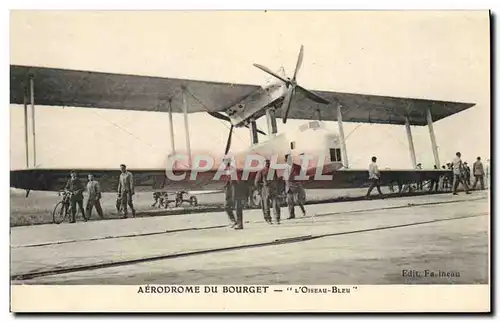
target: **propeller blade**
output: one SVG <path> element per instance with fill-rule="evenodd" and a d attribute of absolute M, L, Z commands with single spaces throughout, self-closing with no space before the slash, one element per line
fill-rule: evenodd
<path fill-rule="evenodd" d="M 231 125 L 229 134 L 228 139 L 227 141 L 224 155 L 227 155 L 229 151 L 231 144 L 232 135 L 233 131 L 233 125 Z"/>
<path fill-rule="evenodd" d="M 229 117 L 218 112 L 208 112 L 208 114 L 216 118 L 226 121 L 230 121 L 230 118 Z"/>
<path fill-rule="evenodd" d="M 291 104 L 291 100 L 294 94 L 295 90 L 295 85 L 292 85 L 292 86 L 287 93 L 283 102 L 282 107 L 281 105 L 282 111 L 282 116 L 283 124 L 285 124 L 287 120 L 287 118 Z"/>
<path fill-rule="evenodd" d="M 292 80 L 292 82 L 295 82 L 298 71 L 299 71 L 302 64 L 303 58 L 303 45 L 301 45 L 301 46 L 297 62 L 296 67 Z"/>
<path fill-rule="evenodd" d="M 272 71 L 266 67 L 258 64 L 252 64 L 256 67 L 273 76 L 288 84 L 289 82 L 290 81 L 286 79 Z"/>
<path fill-rule="evenodd" d="M 297 88 L 303 92 L 306 96 L 309 99 L 319 103 L 325 104 L 329 104 L 331 103 L 327 100 L 308 90 L 299 85 L 296 85 L 296 89 Z"/>

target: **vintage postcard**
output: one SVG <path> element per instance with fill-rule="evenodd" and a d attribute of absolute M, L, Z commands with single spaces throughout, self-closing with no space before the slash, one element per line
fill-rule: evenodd
<path fill-rule="evenodd" d="M 10 12 L 10 275 L 11 312 L 490 312 L 491 107 L 490 102 L 490 11 L 33 11 L 15 10 Z"/>

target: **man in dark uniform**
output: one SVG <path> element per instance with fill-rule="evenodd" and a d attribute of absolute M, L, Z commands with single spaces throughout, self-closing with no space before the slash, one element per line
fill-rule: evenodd
<path fill-rule="evenodd" d="M 231 166 L 231 162 L 228 158 L 225 163 L 226 163 L 225 180 L 225 209 L 232 224 L 232 228 L 239 230 L 239 229 L 243 229 L 243 205 L 246 198 L 248 198 L 247 187 L 244 182 L 241 181 L 241 175 L 236 168 Z M 233 209 L 236 213 L 236 220 L 233 213 Z"/>
<path fill-rule="evenodd" d="M 465 180 L 466 180 L 468 185 L 470 186 L 471 184 L 471 172 L 470 168 L 467 163 L 468 162 L 464 162 L 463 164 Z"/>
<path fill-rule="evenodd" d="M 77 204 L 81 212 L 84 220 L 87 221 L 85 214 L 85 211 L 83 205 L 83 192 L 85 187 L 81 180 L 77 176 L 76 171 L 71 171 L 71 177 L 68 181 L 64 189 L 72 193 L 70 200 L 71 206 L 71 218 L 70 223 L 76 223 L 76 218 Z"/>
<path fill-rule="evenodd" d="M 434 190 L 436 192 L 438 191 L 439 183 L 439 177 L 437 178 L 431 179 L 430 182 L 429 192 L 432 192 Z M 438 166 L 436 165 L 434 165 L 434 169 L 438 170 Z"/>
<path fill-rule="evenodd" d="M 233 213 L 233 209 L 234 205 L 233 200 L 233 189 L 231 183 L 231 178 L 226 176 L 230 174 L 230 170 L 231 162 L 228 158 L 228 160 L 224 160 L 225 166 L 226 164 L 225 174 L 224 181 L 225 179 L 224 191 L 225 197 L 224 208 L 227 214 L 230 221 L 231 228 L 234 228 L 236 225 L 236 220 Z"/>
<path fill-rule="evenodd" d="M 302 198 L 304 194 L 303 188 L 301 184 L 297 179 L 300 174 L 301 170 L 301 166 L 294 163 L 291 155 L 286 159 L 289 167 L 287 173 L 285 171 L 285 187 L 285 191 L 287 195 L 287 201 L 289 213 L 289 217 L 287 219 L 295 219 L 295 205 L 297 202 L 302 212 L 304 217 L 306 214 L 305 208 L 302 202 Z"/>
<path fill-rule="evenodd" d="M 472 188 L 474 191 L 479 180 L 481 186 L 481 190 L 484 190 L 485 186 L 484 185 L 484 176 L 485 174 L 483 165 L 481 162 L 481 158 L 479 157 L 477 157 L 477 161 L 473 164 L 473 172 L 475 179 Z"/>
<path fill-rule="evenodd" d="M 261 201 L 261 205 L 264 216 L 264 219 L 267 223 L 272 224 L 272 221 L 270 213 L 270 208 L 272 204 L 276 224 L 280 224 L 280 216 L 281 212 L 278 197 L 278 176 L 275 170 L 271 178 L 269 175 L 269 171 L 273 171 L 270 168 L 270 160 L 266 160 L 265 167 L 261 171 L 257 172 L 255 179 L 255 186 L 260 187 Z"/>

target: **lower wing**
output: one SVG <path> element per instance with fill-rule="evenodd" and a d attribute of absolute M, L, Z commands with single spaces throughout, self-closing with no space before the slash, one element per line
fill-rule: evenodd
<path fill-rule="evenodd" d="M 201 193 L 214 193 L 222 190 L 224 186 L 224 179 L 216 179 L 216 171 L 210 171 L 197 173 L 186 170 L 173 172 L 176 176 L 183 175 L 181 180 L 173 180 L 166 177 L 165 169 L 130 169 L 134 176 L 135 191 L 176 191 L 180 190 L 197 191 Z M 45 191 L 58 191 L 63 190 L 72 169 L 28 169 L 24 170 L 10 170 L 10 187 L 26 190 Z M 368 186 L 370 183 L 368 179 L 368 170 L 349 170 L 326 171 L 322 174 L 330 177 L 322 178 L 312 175 L 302 182 L 305 189 L 315 189 L 359 188 Z M 394 184 L 406 184 L 438 179 L 442 176 L 451 176 L 451 170 L 382 170 L 380 181 L 381 185 Z M 93 174 L 95 178 L 99 182 L 102 192 L 116 192 L 120 171 L 113 169 L 75 169 L 80 178 L 85 180 L 88 174 Z M 254 173 L 248 176 L 247 184 L 253 185 Z"/>
<path fill-rule="evenodd" d="M 363 170 L 348 169 L 346 170 L 339 170 L 330 174 L 333 178 L 326 180 L 322 180 L 311 178 L 303 183 L 304 188 L 311 189 L 334 189 L 339 188 L 343 189 L 368 187 L 371 183 L 368 177 L 368 170 Z M 451 177 L 452 173 L 451 170 L 380 170 L 380 185 L 402 185 L 433 180 L 439 180 L 440 177 L 445 176 Z"/>
<path fill-rule="evenodd" d="M 120 171 L 113 169 L 27 169 L 25 170 L 14 170 L 10 171 L 10 187 L 26 190 L 43 191 L 59 191 L 63 190 L 69 178 L 69 174 L 71 170 L 75 170 L 81 180 L 85 180 L 90 173 L 99 183 L 102 192 L 116 192 L 117 190 Z M 213 180 L 216 173 L 215 171 L 200 173 L 196 174 L 195 180 L 190 180 L 191 171 L 174 171 L 175 176 L 184 175 L 186 178 L 178 181 L 167 179 L 165 169 L 156 168 L 158 169 L 128 169 L 134 175 L 134 185 L 136 191 L 175 191 L 181 190 L 198 191 L 207 191 L 222 190 L 224 185 L 223 180 Z"/>

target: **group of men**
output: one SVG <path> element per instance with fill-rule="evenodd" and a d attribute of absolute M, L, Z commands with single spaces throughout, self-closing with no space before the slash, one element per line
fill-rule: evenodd
<path fill-rule="evenodd" d="M 299 205 L 304 216 L 306 215 L 305 207 L 302 202 L 304 190 L 298 178 L 301 170 L 300 165 L 294 163 L 291 157 L 287 159 L 288 169 L 283 177 L 279 177 L 276 171 L 271 169 L 269 158 L 265 163 L 265 167 L 255 175 L 254 186 L 260 191 L 261 199 L 261 207 L 265 222 L 273 224 L 270 208 L 273 207 L 274 223 L 279 224 L 281 219 L 280 198 L 280 188 L 284 181 L 289 214 L 288 219 L 295 219 L 295 204 Z M 71 223 L 76 222 L 77 207 L 79 208 L 85 221 L 90 217 L 94 206 L 100 218 L 104 218 L 100 200 L 102 196 L 99 184 L 92 174 L 88 174 L 88 181 L 86 188 L 78 177 L 76 171 L 72 171 L 71 176 L 66 185 L 65 190 L 71 192 L 70 202 L 71 206 Z M 231 227 L 237 229 L 243 229 L 243 207 L 249 196 L 250 186 L 241 180 L 241 173 L 231 166 L 231 160 L 226 160 L 226 180 L 224 189 L 225 195 L 225 209 L 231 223 Z M 120 168 L 121 172 L 118 182 L 117 210 L 123 213 L 123 217 L 127 219 L 127 205 L 131 210 L 134 218 L 136 214 L 132 199 L 134 193 L 134 182 L 132 173 L 127 170 L 126 165 L 122 164 Z M 470 194 L 466 163 L 461 161 L 461 153 L 457 152 L 455 158 L 450 166 L 453 172 L 453 195 L 457 195 L 457 189 L 460 183 L 464 186 L 465 194 Z M 372 157 L 372 161 L 368 170 L 368 178 L 371 183 L 366 196 L 369 196 L 373 188 L 377 188 L 379 194 L 384 197 L 380 187 L 380 172 L 378 168 L 376 157 Z M 482 190 L 484 190 L 484 182 L 485 170 L 479 156 L 473 166 L 474 183 L 471 189 L 474 189 L 479 181 Z M 87 205 L 83 208 L 83 193 L 86 189 L 88 194 Z M 85 210 L 89 216 L 85 217 Z"/>
<path fill-rule="evenodd" d="M 269 224 L 273 224 L 270 207 L 273 207 L 274 223 L 280 224 L 281 216 L 280 196 L 281 186 L 284 182 L 289 214 L 287 219 L 291 219 L 295 218 L 295 204 L 299 205 L 304 216 L 306 215 L 305 207 L 302 202 L 303 187 L 297 179 L 300 173 L 301 167 L 293 162 L 290 156 L 287 161 L 289 167 L 284 176 L 280 177 L 275 169 L 271 169 L 269 158 L 266 160 L 264 168 L 255 174 L 254 185 L 260 193 L 261 199 L 261 207 L 265 221 Z M 249 198 L 250 186 L 241 180 L 241 173 L 231 166 L 231 160 L 226 160 L 226 180 L 224 189 L 225 195 L 225 209 L 231 223 L 231 227 L 238 230 L 243 229 L 243 209 L 245 202 Z M 236 216 L 232 212 L 236 211 Z"/>
<path fill-rule="evenodd" d="M 461 153 L 457 152 L 455 158 L 452 163 L 453 179 L 453 187 L 452 191 L 453 195 L 457 195 L 457 189 L 460 182 L 463 186 L 466 194 L 470 194 L 470 187 L 469 189 L 471 172 L 466 162 L 462 162 L 461 157 Z M 476 186 L 479 181 L 481 190 L 485 190 L 484 179 L 485 173 L 483 164 L 482 164 L 480 156 L 479 158 L 478 156 L 476 162 L 474 162 L 473 167 L 474 182 L 472 186 L 472 190 L 475 190 Z"/>
<path fill-rule="evenodd" d="M 93 173 L 88 175 L 88 182 L 85 187 L 84 184 L 78 177 L 76 171 L 71 171 L 70 178 L 65 186 L 64 190 L 71 193 L 70 199 L 71 211 L 71 215 L 70 222 L 75 224 L 77 208 L 78 207 L 83 217 L 84 221 L 87 221 L 91 216 L 93 208 L 95 207 L 100 218 L 104 218 L 103 212 L 100 201 L 102 197 L 99 181 L 95 180 Z M 126 166 L 123 164 L 119 166 L 121 171 L 118 182 L 118 187 L 117 210 L 123 212 L 123 217 L 127 219 L 127 206 L 131 208 L 133 217 L 135 217 L 135 211 L 132 200 L 132 196 L 135 194 L 133 176 L 131 172 L 127 171 Z M 83 194 L 86 189 L 88 197 L 85 209 L 84 210 L 83 204 L 84 198 Z"/>
<path fill-rule="evenodd" d="M 452 189 L 452 194 L 457 195 L 457 189 L 460 183 L 463 185 L 466 194 L 470 194 L 470 190 L 469 186 L 471 183 L 470 179 L 471 175 L 471 171 L 466 162 L 462 162 L 461 157 L 461 153 L 457 152 L 454 161 L 448 164 L 448 169 L 452 170 L 453 176 L 452 180 L 453 184 Z M 385 197 L 380 188 L 380 172 L 376 163 L 377 159 L 374 155 L 370 164 L 368 173 L 370 184 L 366 197 L 369 197 L 372 190 L 376 187 L 383 199 Z M 484 181 L 485 171 L 480 157 L 477 157 L 476 163 L 474 161 L 473 168 L 474 182 L 472 186 L 472 190 L 475 190 L 477 183 L 480 183 L 481 190 L 485 189 Z M 434 187 L 437 192 L 439 185 L 444 189 L 448 187 L 449 179 L 446 175 L 439 179 L 441 180 L 440 184 L 437 180 L 431 181 L 430 188 L 431 192 Z M 423 190 L 422 182 L 417 182 L 417 189 Z M 420 162 L 416 169 L 422 169 Z M 438 167 L 434 165 L 434 169 L 438 169 Z M 447 168 L 442 165 L 443 170 Z"/>

